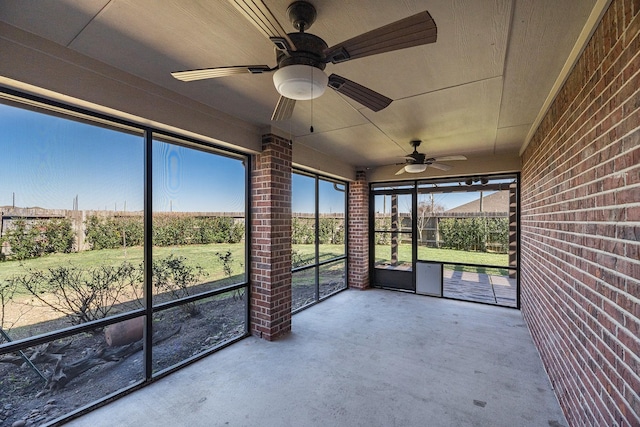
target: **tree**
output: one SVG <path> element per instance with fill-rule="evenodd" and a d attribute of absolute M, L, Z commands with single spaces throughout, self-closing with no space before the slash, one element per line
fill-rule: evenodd
<path fill-rule="evenodd" d="M 434 201 L 433 195 L 431 192 L 429 200 L 418 201 L 417 218 L 417 223 L 418 241 L 421 242 L 423 241 L 423 234 L 429 222 L 429 219 L 433 217 L 436 213 L 440 213 L 445 211 L 444 206 Z"/>

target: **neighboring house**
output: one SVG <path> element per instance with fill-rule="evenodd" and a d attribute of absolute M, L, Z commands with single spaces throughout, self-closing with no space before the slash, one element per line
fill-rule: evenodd
<path fill-rule="evenodd" d="M 508 214 L 509 210 L 509 191 L 504 190 L 485 195 L 481 192 L 479 198 L 467 203 L 445 211 L 443 216 L 450 216 L 450 214 L 475 214 L 480 212 L 495 213 L 501 213 Z"/>

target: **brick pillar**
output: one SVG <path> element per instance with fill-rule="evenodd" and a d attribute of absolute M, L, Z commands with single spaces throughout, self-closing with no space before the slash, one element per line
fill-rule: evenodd
<path fill-rule="evenodd" d="M 348 284 L 350 288 L 365 289 L 370 286 L 369 267 L 369 226 L 368 222 L 369 206 L 369 190 L 365 172 L 359 171 L 356 175 L 356 181 L 350 184 L 349 188 L 348 203 L 348 211 L 349 215 L 348 224 L 348 261 L 349 273 Z"/>
<path fill-rule="evenodd" d="M 288 140 L 270 134 L 263 136 L 261 153 L 254 158 L 252 174 L 252 218 L 250 282 L 251 286 L 250 315 L 250 331 L 254 335 L 270 341 L 291 332 L 291 170 L 292 148 Z"/>

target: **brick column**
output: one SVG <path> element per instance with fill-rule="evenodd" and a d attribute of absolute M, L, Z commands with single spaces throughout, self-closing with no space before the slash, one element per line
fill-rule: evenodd
<path fill-rule="evenodd" d="M 348 203 L 348 211 L 349 215 L 348 224 L 348 265 L 349 271 L 348 284 L 350 288 L 365 289 L 370 286 L 369 267 L 369 225 L 368 221 L 369 209 L 369 190 L 365 172 L 359 171 L 356 175 L 356 181 L 350 184 L 349 188 Z"/>
<path fill-rule="evenodd" d="M 252 173 L 252 219 L 250 280 L 251 286 L 250 313 L 250 330 L 252 334 L 270 341 L 291 332 L 291 171 L 292 148 L 288 140 L 270 134 L 263 136 L 261 153 L 254 158 Z"/>

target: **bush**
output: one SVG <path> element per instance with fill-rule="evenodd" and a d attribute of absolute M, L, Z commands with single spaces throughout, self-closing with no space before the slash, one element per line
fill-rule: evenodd
<path fill-rule="evenodd" d="M 191 295 L 190 287 L 200 282 L 202 277 L 206 275 L 201 266 L 191 266 L 186 263 L 186 258 L 181 256 L 175 256 L 172 254 L 165 258 L 154 260 L 152 266 L 152 279 L 154 287 L 160 292 L 167 292 L 174 299 L 180 299 Z M 190 315 L 194 315 L 198 314 L 198 310 L 196 302 L 192 302 L 180 305 L 181 309 Z M 230 261 L 231 254 L 229 251 L 228 261 Z"/>
<path fill-rule="evenodd" d="M 15 283 L 8 281 L 0 281 L 0 328 L 7 332 L 11 329 L 5 323 L 6 307 L 8 307 L 10 302 L 12 301 L 17 289 Z M 4 341 L 3 337 L 0 336 L 0 343 Z"/>
<path fill-rule="evenodd" d="M 344 244 L 344 223 L 341 219 L 335 218 L 329 218 L 325 217 L 323 218 L 319 218 L 319 244 Z"/>
<path fill-rule="evenodd" d="M 239 243 L 244 236 L 244 223 L 236 223 L 235 218 L 225 217 L 203 217 L 196 218 L 192 226 L 194 233 L 193 239 L 197 243 L 203 244 L 214 243 Z"/>
<path fill-rule="evenodd" d="M 238 243 L 244 238 L 244 222 L 235 222 L 234 218 L 224 217 L 197 217 L 186 215 L 164 214 L 155 214 L 153 218 L 153 245 L 158 246 L 174 246 L 194 244 L 227 243 Z M 92 216 L 87 219 L 85 226 L 86 239 L 93 250 L 119 248 L 125 246 L 138 246 L 143 244 L 144 238 L 143 218 L 139 216 L 100 218 L 96 216 Z"/>
<path fill-rule="evenodd" d="M 441 219 L 438 226 L 440 235 L 440 246 L 453 249 L 469 251 L 473 250 L 486 252 L 488 243 L 493 246 L 496 243 L 500 244 L 501 251 L 506 251 L 508 244 L 508 218 L 494 218 L 474 217 L 472 218 L 445 218 Z"/>
<path fill-rule="evenodd" d="M 488 244 L 490 244 L 493 249 L 500 253 L 507 253 L 509 244 L 509 222 L 508 218 L 487 218 L 487 232 Z"/>
<path fill-rule="evenodd" d="M 85 230 L 86 240 L 91 246 L 91 250 L 110 249 L 114 249 L 126 246 L 138 246 L 143 244 L 144 237 L 143 218 L 140 216 L 129 216 L 101 218 L 95 215 L 91 215 L 85 222 Z"/>
<path fill-rule="evenodd" d="M 5 239 L 9 244 L 11 248 L 11 252 L 10 255 L 11 259 L 20 260 L 41 256 L 43 253 L 40 232 L 36 227 L 28 225 L 27 220 L 23 218 L 18 218 L 13 223 L 13 227 L 7 234 Z"/>
<path fill-rule="evenodd" d="M 385 217 L 376 217 L 374 222 L 375 236 L 374 235 L 376 245 L 386 245 L 390 243 L 391 239 L 391 235 L 389 231 L 391 230 L 391 219 L 390 215 Z"/>
<path fill-rule="evenodd" d="M 44 253 L 69 253 L 73 250 L 73 246 L 75 238 L 75 234 L 72 225 L 71 220 L 67 218 L 57 218 L 40 222 L 40 227 L 44 229 L 45 242 L 44 243 Z"/>
<path fill-rule="evenodd" d="M 339 218 L 321 217 L 318 222 L 318 240 L 320 244 L 344 244 L 345 239 L 344 226 L 344 220 Z M 292 217 L 292 244 L 315 244 L 315 219 L 304 217 Z"/>
<path fill-rule="evenodd" d="M 292 220 L 292 244 L 311 244 L 315 243 L 315 233 L 314 220 L 313 218 L 293 217 Z"/>
<path fill-rule="evenodd" d="M 49 253 L 68 253 L 72 251 L 75 238 L 71 221 L 65 218 L 56 218 L 47 220 L 43 219 L 35 221 L 29 221 L 25 218 L 18 218 L 13 222 L 13 226 L 3 240 L 9 243 L 11 250 L 9 259 L 20 260 L 39 257 Z"/>
<path fill-rule="evenodd" d="M 200 217 L 168 215 L 159 214 L 154 216 L 153 221 L 153 244 L 159 246 L 168 246 L 198 244 L 221 243 L 237 243 L 241 241 L 244 236 L 244 223 L 236 223 L 235 218 L 225 217 Z"/>
<path fill-rule="evenodd" d="M 4 322 L 4 308 L 12 298 L 17 289 L 23 289 L 41 303 L 56 312 L 67 316 L 74 325 L 104 318 L 122 310 L 142 307 L 143 269 L 142 264 L 136 265 L 125 262 L 116 266 L 105 265 L 82 269 L 72 265 L 55 267 L 47 270 L 30 270 L 27 274 L 15 276 L 5 282 L 0 282 L 0 321 Z M 190 287 L 201 282 L 202 277 L 206 275 L 201 266 L 186 265 L 186 258 L 171 255 L 165 258 L 154 260 L 152 266 L 152 283 L 158 292 L 166 292 L 174 299 L 182 298 L 191 295 Z M 225 274 L 230 275 L 231 252 L 219 256 L 225 266 Z M 180 305 L 187 314 L 194 315 L 198 313 L 196 302 Z"/>
<path fill-rule="evenodd" d="M 79 324 L 107 317 L 114 312 L 118 304 L 129 302 L 132 296 L 141 295 L 140 288 L 143 276 L 141 265 L 135 266 L 126 262 L 118 266 L 103 266 L 93 267 L 85 270 L 71 265 L 52 268 L 43 271 L 39 270 L 32 270 L 27 275 L 15 276 L 9 281 L 14 285 L 24 289 L 41 303 L 55 311 L 68 317 L 72 324 Z M 133 300 L 134 306 L 141 306 L 141 301 Z"/>

